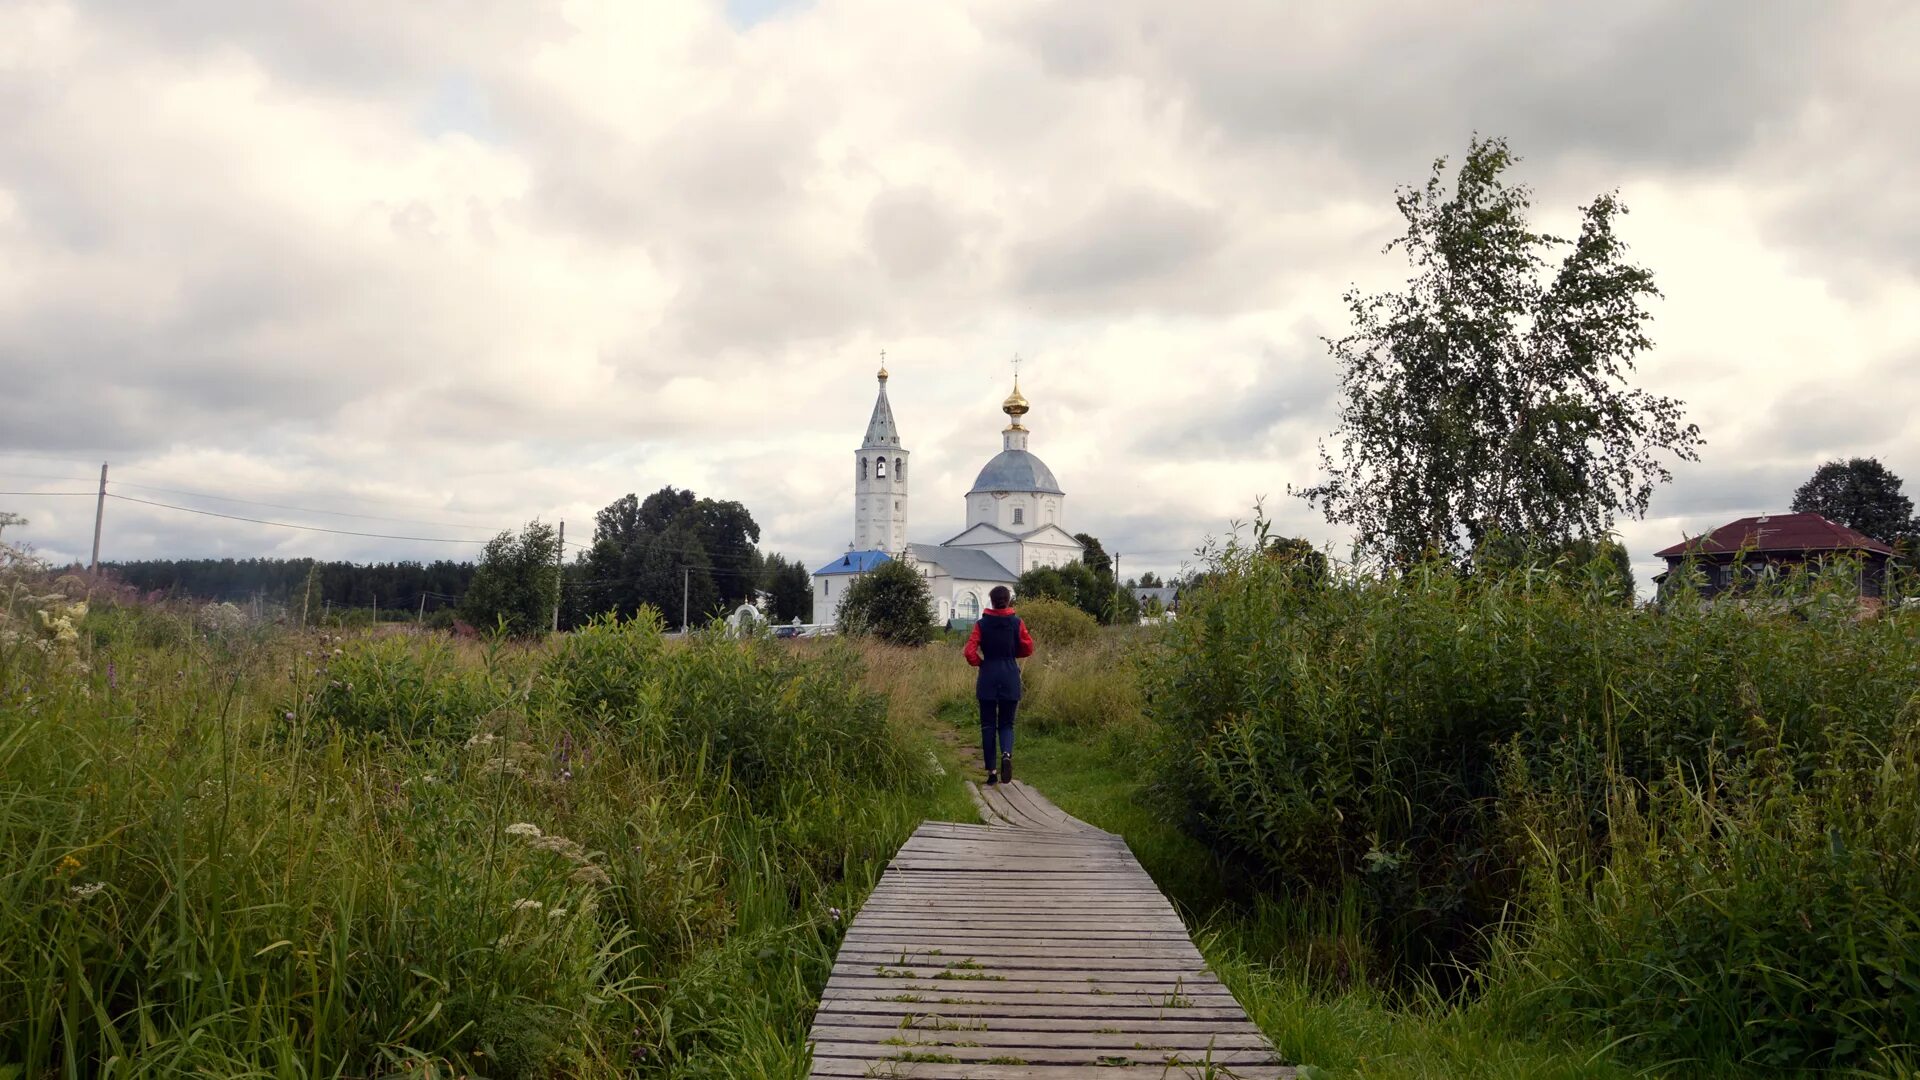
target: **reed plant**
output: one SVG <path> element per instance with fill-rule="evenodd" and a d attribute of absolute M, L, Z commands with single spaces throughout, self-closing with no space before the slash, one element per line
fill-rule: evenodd
<path fill-rule="evenodd" d="M 1908 1059 L 1920 1035 L 1906 989 L 1920 979 L 1911 918 L 1920 905 L 1910 765 L 1920 678 L 1920 612 L 1862 606 L 1852 570 L 1842 564 L 1785 575 L 1714 603 L 1678 591 L 1660 608 L 1619 604 L 1612 567 L 1561 565 L 1469 574 L 1448 563 L 1306 581 L 1258 543 L 1224 549 L 1205 585 L 1184 595 L 1182 616 L 1146 654 L 1143 684 L 1162 802 L 1274 896 L 1357 896 L 1378 967 L 1415 984 L 1514 994 L 1512 1016 L 1601 1030 L 1638 1058 L 1807 1068 Z"/>
<path fill-rule="evenodd" d="M 378 637 L 179 625 L 165 612 L 97 606 L 79 622 L 76 647 L 64 653 L 21 637 L 0 648 L 0 1076 L 804 1076 L 806 1024 L 844 924 L 899 843 L 937 801 L 957 799 L 915 736 L 888 720 L 886 701 L 863 688 L 860 657 L 851 650 L 805 652 L 713 634 L 670 646 L 655 620 L 600 624 L 549 645 L 466 643 L 400 632 Z"/>

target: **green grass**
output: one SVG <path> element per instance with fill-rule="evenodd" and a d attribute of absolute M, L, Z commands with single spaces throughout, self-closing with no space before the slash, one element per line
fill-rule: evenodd
<path fill-rule="evenodd" d="M 1314 1068 L 1310 1075 L 1418 1080 L 1472 1076 L 1489 1080 L 1603 1080 L 1650 1075 L 1610 1061 L 1603 1046 L 1539 1042 L 1516 1038 L 1481 1008 L 1436 1000 L 1393 1002 L 1360 981 L 1329 987 L 1323 966 L 1300 957 L 1303 940 L 1337 938 L 1340 919 L 1323 913 L 1308 917 L 1240 901 L 1228 870 L 1207 847 L 1154 811 L 1145 796 L 1148 779 L 1122 737 L 1097 732 L 1069 735 L 1020 731 L 1016 740 L 1019 777 L 1039 789 L 1070 814 L 1125 837 L 1138 860 L 1196 930 L 1195 939 L 1212 967 L 1286 1058 Z"/>
<path fill-rule="evenodd" d="M 971 809 L 955 772 L 929 769 L 930 738 L 889 718 L 887 699 L 863 688 L 858 654 L 701 637 L 665 648 L 656 625 L 604 626 L 541 645 L 455 645 L 437 637 L 200 630 L 163 612 L 96 607 L 73 640 L 0 638 L 0 1078 L 213 1076 L 804 1077 L 807 1029 L 845 928 L 899 845 L 925 816 L 965 820 Z M 0 628 L 32 625 L 18 610 Z"/>

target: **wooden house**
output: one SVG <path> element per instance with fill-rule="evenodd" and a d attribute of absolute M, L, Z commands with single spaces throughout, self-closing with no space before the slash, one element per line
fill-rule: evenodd
<path fill-rule="evenodd" d="M 1664 596 L 1679 571 L 1689 560 L 1706 575 L 1700 591 L 1707 596 L 1737 592 L 1766 577 L 1801 565 L 1845 557 L 1860 561 L 1859 588 L 1863 599 L 1881 600 L 1887 590 L 1889 569 L 1897 554 L 1891 546 L 1814 513 L 1791 513 L 1746 517 L 1655 553 L 1667 561 L 1667 570 L 1654 578 Z"/>

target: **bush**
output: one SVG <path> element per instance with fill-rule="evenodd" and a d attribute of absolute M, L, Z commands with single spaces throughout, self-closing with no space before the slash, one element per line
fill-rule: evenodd
<path fill-rule="evenodd" d="M 708 635 L 664 644 L 655 620 L 599 624 L 552 650 L 462 646 L 438 636 L 397 634 L 346 642 L 308 634 L 211 642 L 190 633 L 162 649 L 141 645 L 138 621 L 115 621 L 113 664 L 63 665 L 39 647 L 0 648 L 0 725 L 7 756 L 0 796 L 0 1075 L 440 1075 L 607 1078 L 638 1075 L 801 1075 L 808 1022 L 842 927 L 835 910 L 856 908 L 898 845 L 924 815 L 933 773 L 888 723 L 849 646 L 797 649 Z M 319 672 L 302 655 L 326 642 Z"/>
<path fill-rule="evenodd" d="M 504 693 L 490 684 L 485 675 L 460 662 L 454 646 L 444 638 L 403 635 L 351 639 L 322 654 L 309 694 L 291 711 L 332 730 L 411 740 L 463 741 L 473 735 L 480 718 L 502 703 Z"/>
<path fill-rule="evenodd" d="M 870 634 L 889 644 L 915 646 L 926 644 L 932 634 L 932 598 L 925 580 L 903 562 L 888 560 L 849 585 L 839 608 L 838 622 L 841 633 L 856 636 Z"/>
<path fill-rule="evenodd" d="M 1913 1032 L 1888 1011 L 1856 1016 L 1853 996 L 1806 959 L 1768 974 L 1800 948 L 1818 958 L 1831 950 L 1783 933 L 1820 915 L 1829 943 L 1859 941 L 1875 958 L 1839 968 L 1836 979 L 1920 980 L 1912 953 L 1895 947 L 1904 911 L 1920 910 L 1914 849 L 1893 801 L 1839 783 L 1841 772 L 1862 784 L 1883 771 L 1856 748 L 1904 745 L 1920 680 L 1920 612 L 1863 617 L 1846 568 L 1792 580 L 1745 602 L 1708 605 L 1684 597 L 1662 611 L 1621 607 L 1606 575 L 1462 574 L 1442 563 L 1306 588 L 1285 566 L 1230 548 L 1147 658 L 1148 713 L 1156 729 L 1164 796 L 1191 826 L 1282 892 L 1359 893 L 1381 954 L 1424 976 L 1453 980 L 1483 957 L 1489 934 L 1514 912 L 1571 911 L 1598 935 L 1616 934 L 1619 966 L 1604 979 L 1568 944 L 1559 952 L 1553 986 L 1588 977 L 1596 989 L 1573 995 L 1580 1015 L 1623 1036 L 1664 1007 L 1687 1012 L 1696 1040 L 1802 1066 L 1863 1062 L 1867 1042 L 1890 1047 Z M 1587 909 L 1550 895 L 1547 880 L 1582 896 L 1607 873 L 1618 874 L 1618 897 L 1599 888 Z M 1774 920 L 1729 926 L 1719 888 Z M 1713 828 L 1687 816 L 1678 784 L 1719 815 Z M 1773 943 L 1732 958 L 1727 934 L 1751 931 Z M 1686 989 L 1707 964 L 1725 969 L 1706 998 Z M 1849 853 L 1847 867 L 1820 862 L 1822 837 Z M 1642 834 L 1648 861 L 1610 860 Z M 1834 791 L 1852 791 L 1847 818 L 1837 805 L 1815 812 Z M 1632 973 L 1670 956 L 1689 958 L 1665 973 Z M 1773 1040 L 1766 1017 L 1793 1017 L 1790 1033 Z M 1759 771 L 1779 777 L 1769 787 L 1734 781 Z M 1648 1034 L 1648 1056 L 1681 1042 Z M 1810 890 L 1837 898 L 1811 908 Z M 1838 901 L 1860 889 L 1877 899 Z M 1559 928 L 1552 941 L 1582 940 Z"/>
<path fill-rule="evenodd" d="M 1090 615 L 1068 603 L 1057 600 L 1036 597 L 1022 600 L 1017 604 L 1017 613 L 1026 624 L 1036 644 L 1036 655 L 1044 656 L 1048 651 L 1066 649 L 1094 640 L 1100 632 L 1099 623 Z"/>

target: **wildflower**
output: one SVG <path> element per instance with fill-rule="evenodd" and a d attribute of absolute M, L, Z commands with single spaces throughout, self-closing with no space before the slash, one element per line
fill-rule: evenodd
<path fill-rule="evenodd" d="M 84 865 L 74 856 L 70 854 L 63 857 L 57 865 L 57 873 L 62 877 L 69 877 L 81 870 Z"/>
<path fill-rule="evenodd" d="M 558 854 L 574 861 L 581 861 L 584 857 L 584 852 L 575 841 L 556 835 L 541 837 L 531 843 L 536 850 Z"/>
<path fill-rule="evenodd" d="M 540 911 L 544 906 L 541 902 L 533 899 L 522 898 L 515 901 L 512 907 L 513 912 L 528 911 Z"/>
<path fill-rule="evenodd" d="M 101 882 L 91 882 L 70 887 L 70 891 L 76 899 L 86 899 L 98 894 L 106 888 L 105 884 Z"/>
<path fill-rule="evenodd" d="M 542 832 L 536 825 L 526 822 L 519 822 L 508 826 L 504 831 L 507 836 L 524 837 L 536 839 L 542 837 Z"/>
<path fill-rule="evenodd" d="M 466 742 L 466 746 L 470 748 L 483 747 L 497 741 L 497 737 L 490 733 L 481 733 L 473 736 Z"/>
<path fill-rule="evenodd" d="M 283 719 L 288 722 L 293 722 L 295 719 L 295 713 L 290 710 L 283 712 Z"/>
<path fill-rule="evenodd" d="M 835 922 L 841 921 L 841 911 L 836 907 L 829 907 L 828 912 L 830 919 Z"/>
<path fill-rule="evenodd" d="M 558 906 L 548 912 L 548 919 L 551 921 L 559 921 L 565 918 L 568 913 L 568 909 L 562 906 Z"/>
<path fill-rule="evenodd" d="M 597 886 L 611 885 L 611 878 L 603 869 L 596 865 L 588 863 L 580 866 L 570 874 L 570 880 L 577 884 Z"/>

